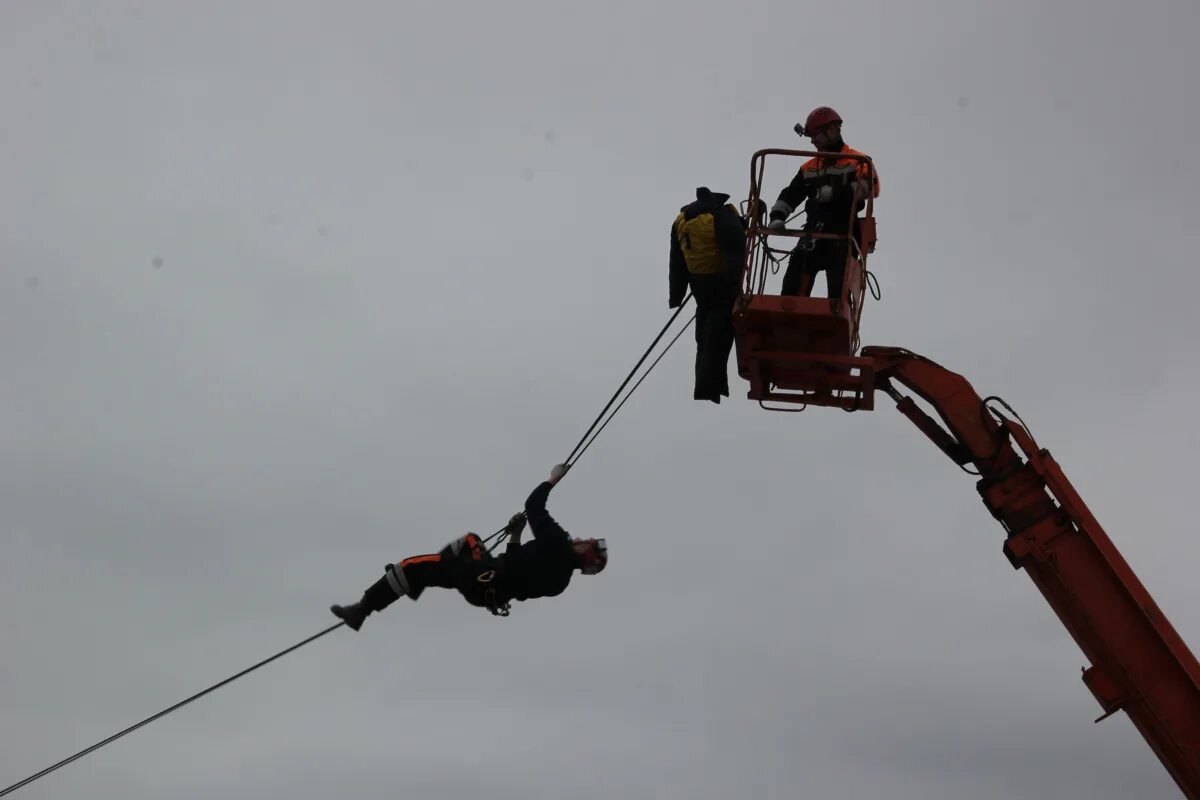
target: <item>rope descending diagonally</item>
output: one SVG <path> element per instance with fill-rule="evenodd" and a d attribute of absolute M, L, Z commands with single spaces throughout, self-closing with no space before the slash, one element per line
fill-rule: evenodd
<path fill-rule="evenodd" d="M 226 679 L 163 710 L 0 791 L 1 798 L 59 769 L 176 710 L 345 625 L 343 620 Z M 676 333 L 673 339 L 605 419 L 605 415 L 678 317 L 691 298 L 690 292 L 656 337 L 582 437 L 564 463 L 571 467 L 582 456 L 612 419 L 695 319 L 695 315 Z M 495 539 L 488 551 L 494 550 L 501 540 L 500 536 L 508 529 L 506 525 L 484 540 L 484 545 Z M 506 615 L 506 611 L 501 608 L 501 615 Z"/>
<path fill-rule="evenodd" d="M 695 313 L 679 330 L 665 348 L 643 374 L 612 412 L 591 438 L 587 442 L 574 456 L 574 460 L 570 464 L 576 463 L 583 454 L 596 440 L 604 429 L 615 416 L 620 409 L 657 365 L 681 336 L 690 326 L 695 319 Z"/>
<path fill-rule="evenodd" d="M 588 429 L 564 462 L 570 466 L 583 454 L 580 448 L 604 415 L 616 400 L 619 395 L 666 333 L 692 297 L 689 292 L 679 306 L 651 343 Z M 675 340 L 671 341 L 664 353 L 673 345 Z M 653 369 L 653 364 L 646 374 Z M 658 364 L 657 359 L 654 364 Z"/>
<path fill-rule="evenodd" d="M 692 297 L 690 291 L 674 313 L 653 340 L 597 416 L 563 463 L 570 467 L 574 465 L 591 446 L 616 414 L 674 345 L 695 319 L 695 314 L 685 323 L 617 405 L 613 408 L 613 404 L 677 319 Z M 493 542 L 489 548 L 490 553 L 501 543 L 506 527 L 502 528 L 484 539 L 484 543 Z M 604 419 L 611 407 L 611 413 Z"/>
<path fill-rule="evenodd" d="M 27 778 L 0 791 L 0 797 L 7 795 L 104 746 L 172 712 L 291 652 L 343 626 L 346 622 L 339 622 L 218 683 L 103 740 Z"/>

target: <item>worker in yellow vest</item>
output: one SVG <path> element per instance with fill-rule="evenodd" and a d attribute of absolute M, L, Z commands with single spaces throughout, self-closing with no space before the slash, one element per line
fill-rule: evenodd
<path fill-rule="evenodd" d="M 695 333 L 697 349 L 695 365 L 694 399 L 720 403 L 720 398 L 729 396 L 727 367 L 734 340 L 732 309 L 740 292 L 746 249 L 746 223 L 734 206 L 728 203 L 729 194 L 711 192 L 706 186 L 696 189 L 696 201 L 682 207 L 671 228 L 669 275 L 669 306 L 673 308 L 681 304 L 689 286 L 696 303 Z"/>

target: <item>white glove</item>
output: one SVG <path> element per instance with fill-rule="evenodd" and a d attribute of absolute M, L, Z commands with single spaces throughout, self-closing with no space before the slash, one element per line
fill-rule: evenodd
<path fill-rule="evenodd" d="M 772 219 L 767 226 L 772 230 L 777 231 L 782 231 L 786 229 L 786 220 L 780 219 Z"/>
<path fill-rule="evenodd" d="M 832 199 L 834 191 L 832 186 L 828 185 L 825 185 L 818 188 L 811 196 L 814 201 L 820 203 L 827 202 Z"/>
<path fill-rule="evenodd" d="M 566 464 L 558 464 L 553 467 L 550 474 L 549 482 L 555 484 L 561 480 L 566 474 L 570 467 Z"/>

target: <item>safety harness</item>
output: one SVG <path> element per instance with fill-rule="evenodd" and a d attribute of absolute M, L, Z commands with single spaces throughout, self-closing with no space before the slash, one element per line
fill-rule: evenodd
<path fill-rule="evenodd" d="M 483 592 L 483 601 L 485 606 L 494 616 L 505 617 L 509 616 L 511 607 L 509 601 L 497 602 L 498 595 L 495 587 L 486 587 Z M 497 572 L 493 569 L 484 572 L 476 576 L 476 582 L 482 584 L 489 584 L 494 578 Z"/>

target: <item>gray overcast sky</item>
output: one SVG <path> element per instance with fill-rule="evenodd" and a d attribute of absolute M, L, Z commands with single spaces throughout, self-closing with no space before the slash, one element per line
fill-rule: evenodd
<path fill-rule="evenodd" d="M 1200 10 L 1194 0 L 820 3 L 608 2 L 23 2 L 0 9 L 0 357 L 3 361 L 0 562 L 0 786 L 6 786 L 330 624 L 329 603 L 354 600 L 390 560 L 435 548 L 466 530 L 495 531 L 577 439 L 666 317 L 667 227 L 701 183 L 744 197 L 754 149 L 802 145 L 790 128 L 818 103 L 839 108 L 848 143 L 875 156 L 882 179 L 876 271 L 884 299 L 866 308 L 863 343 L 902 345 L 934 358 L 1013 404 L 1056 457 L 1186 641 L 1200 647 L 1194 508 L 1197 369 L 1195 143 Z M 1078 678 L 1084 658 L 1029 581 L 1000 555 L 1001 534 L 965 477 L 885 402 L 872 414 L 769 414 L 752 402 L 693 403 L 690 343 L 670 355 L 551 498 L 551 511 L 574 534 L 609 538 L 611 568 L 555 600 L 521 604 L 501 622 L 442 592 L 393 606 L 355 634 L 344 629 L 14 794 L 21 798 L 472 797 L 890 798 L 894 800 L 1177 797 L 1175 787 L 1126 717 L 1091 724 L 1101 711 Z"/>

